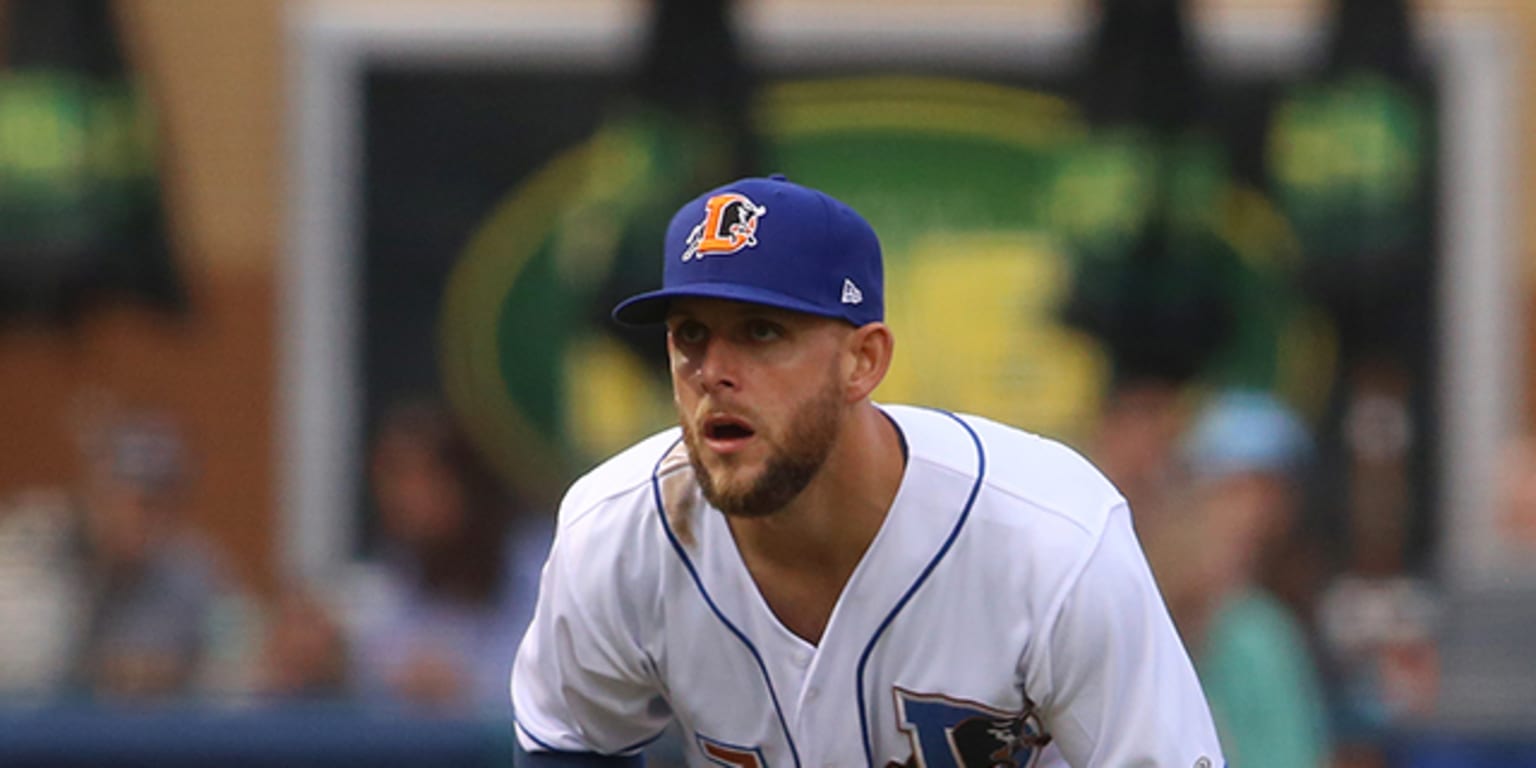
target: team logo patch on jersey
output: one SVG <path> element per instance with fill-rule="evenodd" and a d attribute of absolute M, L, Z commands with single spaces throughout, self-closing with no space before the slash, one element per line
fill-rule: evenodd
<path fill-rule="evenodd" d="M 756 233 L 759 221 L 769 210 L 739 193 L 723 193 L 709 198 L 705 204 L 704 218 L 690 233 L 682 259 L 686 262 L 714 255 L 729 255 L 757 244 Z"/>
<path fill-rule="evenodd" d="M 733 745 L 695 733 L 695 737 L 701 751 L 710 763 L 728 768 L 767 768 L 767 763 L 759 748 Z"/>
<path fill-rule="evenodd" d="M 890 762 L 886 768 L 1025 768 L 1036 764 L 1043 747 L 1052 740 L 1040 725 L 1033 703 L 1027 700 L 1023 711 L 1010 712 L 938 694 L 922 694 L 894 688 L 899 726 L 912 742 L 912 755 L 903 763 Z"/>

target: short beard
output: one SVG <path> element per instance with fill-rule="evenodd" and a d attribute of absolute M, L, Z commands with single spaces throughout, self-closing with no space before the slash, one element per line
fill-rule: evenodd
<path fill-rule="evenodd" d="M 841 391 L 834 377 L 829 377 L 828 385 L 815 397 L 797 410 L 784 434 L 784 446 L 769 457 L 761 475 L 748 487 L 732 492 L 717 486 L 709 472 L 698 459 L 697 436 L 690 430 L 684 430 L 689 448 L 689 458 L 702 493 L 711 504 L 727 515 L 744 518 L 761 518 L 775 513 L 796 498 L 815 477 L 827 459 L 838 436 L 841 405 Z"/>

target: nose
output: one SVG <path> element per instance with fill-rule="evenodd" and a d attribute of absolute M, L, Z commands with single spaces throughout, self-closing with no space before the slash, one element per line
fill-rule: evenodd
<path fill-rule="evenodd" d="M 709 341 L 702 353 L 697 370 L 697 378 L 702 390 L 708 393 L 723 390 L 734 390 L 739 388 L 739 359 L 734 348 L 728 343 L 717 338 Z"/>

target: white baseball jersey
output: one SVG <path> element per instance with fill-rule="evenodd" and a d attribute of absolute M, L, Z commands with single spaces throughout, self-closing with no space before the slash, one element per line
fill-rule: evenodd
<path fill-rule="evenodd" d="M 852 767 L 1139 766 L 1210 768 L 1224 764 L 1207 704 L 1140 550 L 1123 497 L 1088 462 L 1060 444 L 980 418 L 902 406 L 882 406 L 904 434 L 909 461 L 888 517 L 844 588 L 819 643 L 810 644 L 781 625 L 755 586 L 723 517 L 699 493 L 676 428 L 650 437 L 576 481 L 564 501 L 536 612 L 513 667 L 512 692 L 519 742 L 524 749 L 628 754 L 642 748 L 675 717 L 684 730 L 690 766 Z"/>

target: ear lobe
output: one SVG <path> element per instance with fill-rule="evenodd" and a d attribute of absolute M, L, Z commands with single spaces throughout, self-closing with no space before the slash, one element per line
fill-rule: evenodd
<path fill-rule="evenodd" d="M 848 336 L 847 362 L 845 376 L 848 398 L 852 401 L 867 398 L 881 382 L 888 371 L 892 358 L 894 340 L 889 328 L 882 322 L 872 322 L 856 329 Z"/>

